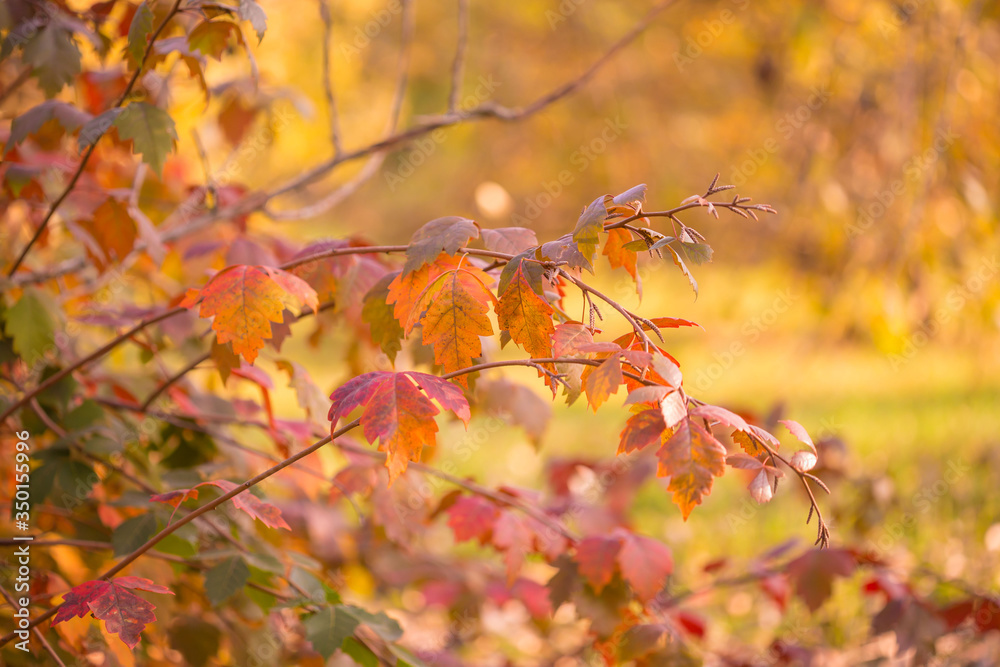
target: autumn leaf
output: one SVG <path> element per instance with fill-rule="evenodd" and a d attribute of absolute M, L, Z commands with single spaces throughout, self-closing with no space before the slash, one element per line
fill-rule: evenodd
<path fill-rule="evenodd" d="M 749 427 L 745 420 L 738 415 L 722 407 L 706 404 L 702 404 L 694 407 L 690 412 L 692 416 L 697 416 L 735 428 L 741 431 L 748 431 Z"/>
<path fill-rule="evenodd" d="M 88 247 L 88 253 L 98 268 L 104 270 L 109 264 L 124 259 L 133 249 L 137 233 L 136 224 L 125 206 L 110 196 L 95 210 L 91 218 L 82 220 L 77 223 L 97 244 L 97 248 Z"/>
<path fill-rule="evenodd" d="M 690 419 L 683 419 L 657 453 L 659 461 L 658 476 L 671 478 L 667 489 L 672 492 L 674 501 L 681 510 L 683 518 L 686 520 L 695 506 L 701 504 L 703 498 L 710 493 L 714 477 L 720 477 L 725 471 L 725 448 L 699 423 Z"/>
<path fill-rule="evenodd" d="M 584 389 L 588 398 L 589 405 L 596 411 L 612 394 L 616 392 L 623 382 L 623 378 L 620 359 L 618 354 L 613 354 L 596 367 L 589 366 L 583 375 Z"/>
<path fill-rule="evenodd" d="M 592 265 L 595 252 L 600 240 L 600 234 L 604 228 L 604 222 L 607 216 L 604 195 L 596 199 L 584 209 L 571 236 L 581 255 L 586 258 Z"/>
<path fill-rule="evenodd" d="M 524 519 L 513 511 L 503 510 L 494 523 L 492 541 L 495 547 L 504 553 L 508 584 L 512 584 L 516 579 L 527 554 L 531 551 L 535 537 L 534 533 Z"/>
<path fill-rule="evenodd" d="M 217 338 L 213 343 L 210 352 L 210 356 L 214 363 L 225 386 L 233 370 L 239 369 L 241 364 L 240 357 L 233 351 L 231 343 L 220 343 Z"/>
<path fill-rule="evenodd" d="M 400 271 L 383 276 L 365 295 L 361 314 L 363 321 L 369 325 L 372 340 L 377 343 L 393 363 L 397 353 L 402 350 L 401 341 L 405 334 L 404 330 L 394 315 L 393 307 L 388 301 L 390 284 L 400 276 Z"/>
<path fill-rule="evenodd" d="M 176 508 L 188 499 L 197 499 L 199 494 L 196 488 L 184 489 L 175 490 L 159 494 L 151 495 L 150 500 L 154 502 L 160 502 L 171 505 L 172 507 Z"/>
<path fill-rule="evenodd" d="M 542 437 L 552 416 L 552 407 L 550 402 L 544 399 L 527 386 L 514 383 L 501 377 L 487 382 L 480 382 L 477 387 L 481 397 L 481 405 L 487 412 L 512 424 L 522 427 L 536 446 L 540 445 Z"/>
<path fill-rule="evenodd" d="M 495 521 L 499 514 L 498 510 L 494 504 L 480 497 L 463 495 L 459 497 L 447 511 L 448 517 L 447 524 L 452 529 L 456 542 L 460 542 L 475 539 L 484 540 L 491 532 Z"/>
<path fill-rule="evenodd" d="M 300 364 L 293 361 L 279 360 L 276 365 L 280 369 L 286 372 L 289 376 L 290 381 L 289 386 L 295 390 L 298 405 L 304 410 L 313 422 L 325 422 L 325 417 L 329 407 L 328 399 L 325 393 L 319 389 L 307 370 Z"/>
<path fill-rule="evenodd" d="M 418 299 L 427 287 L 442 274 L 458 268 L 459 259 L 442 253 L 433 261 L 411 272 L 401 272 L 388 284 L 388 292 L 387 303 L 393 304 L 393 315 L 401 325 L 406 325 Z M 477 275 L 484 284 L 489 284 L 492 280 L 488 275 L 473 267 L 465 268 Z"/>
<path fill-rule="evenodd" d="M 361 423 L 365 437 L 371 443 L 379 439 L 379 449 L 387 452 L 386 466 L 389 471 L 390 483 L 406 470 L 409 460 L 419 460 L 422 447 L 435 445 L 437 426 L 433 418 L 441 411 L 430 401 L 435 399 L 441 407 L 453 411 L 467 426 L 470 415 L 468 403 L 457 386 L 436 376 L 414 372 L 397 373 L 379 371 L 355 377 L 331 394 L 332 405 L 328 416 L 331 422 L 331 432 L 335 431 L 338 421 L 357 407 L 365 406 L 361 418 Z"/>
<path fill-rule="evenodd" d="M 632 240 L 630 231 L 620 228 L 608 230 L 608 236 L 602 254 L 608 258 L 610 266 L 614 269 L 624 268 L 638 285 L 639 279 L 637 271 L 637 252 L 623 247 Z"/>
<path fill-rule="evenodd" d="M 473 359 L 482 355 L 480 336 L 489 336 L 494 333 L 488 315 L 488 304 L 492 303 L 496 306 L 496 298 L 477 276 L 462 268 L 444 273 L 428 286 L 417 300 L 405 328 L 408 335 L 418 323 L 422 326 L 424 344 L 433 345 L 436 362 L 442 365 L 446 374 L 473 366 Z M 460 385 L 468 387 L 468 379 L 465 374 L 454 378 Z"/>
<path fill-rule="evenodd" d="M 682 272 L 687 279 L 694 292 L 696 300 L 698 296 L 698 283 L 678 252 L 670 245 L 664 245 L 670 253 L 676 266 L 681 269 Z"/>
<path fill-rule="evenodd" d="M 652 599 L 663 589 L 667 578 L 673 571 L 673 561 L 670 549 L 659 541 L 622 530 L 622 546 L 617 558 L 622 577 L 630 584 L 640 598 L 645 601 Z"/>
<path fill-rule="evenodd" d="M 659 442 L 666 427 L 662 413 L 658 408 L 644 410 L 630 417 L 620 435 L 620 442 L 617 454 L 626 454 L 643 449 L 654 442 Z"/>
<path fill-rule="evenodd" d="M 281 511 L 275 506 L 260 499 L 251 493 L 245 492 L 237 495 L 232 498 L 235 507 L 244 512 L 252 518 L 259 520 L 269 527 L 291 530 L 290 526 L 282 519 Z M 215 486 L 225 493 L 229 493 L 240 486 L 226 480 L 213 480 L 197 486 L 208 485 Z"/>
<path fill-rule="evenodd" d="M 833 580 L 837 577 L 848 577 L 853 573 L 857 565 L 857 558 L 848 549 L 811 549 L 788 564 L 787 571 L 794 584 L 795 592 L 811 611 L 815 612 L 831 596 Z"/>
<path fill-rule="evenodd" d="M 472 239 L 479 237 L 479 227 L 474 221 L 456 216 L 449 216 L 433 220 L 425 224 L 414 233 L 406 251 L 407 258 L 403 270 L 404 276 L 432 262 L 442 253 L 449 255 L 456 255 L 460 249 Z"/>
<path fill-rule="evenodd" d="M 486 249 L 493 251 L 516 255 L 539 245 L 534 231 L 523 227 L 507 227 L 494 229 L 484 229 L 480 231 Z"/>
<path fill-rule="evenodd" d="M 496 311 L 501 330 L 509 331 L 512 340 L 523 348 L 534 358 L 545 358 L 551 355 L 552 336 L 555 330 L 552 321 L 553 310 L 549 303 L 532 289 L 525 272 L 523 259 L 514 271 L 509 283 L 501 295 Z"/>
<path fill-rule="evenodd" d="M 238 11 L 238 15 L 241 20 L 249 21 L 258 38 L 258 44 L 263 40 L 267 27 L 267 16 L 256 0 L 240 0 Z"/>
<path fill-rule="evenodd" d="M 18 302 L 4 312 L 5 323 L 4 328 L 6 336 L 12 339 L 13 351 L 28 362 L 34 364 L 41 359 L 54 336 L 59 318 L 59 308 L 49 293 L 36 288 L 25 289 Z"/>
<path fill-rule="evenodd" d="M 389 267 L 377 258 L 361 254 L 344 254 L 330 256 L 303 263 L 291 268 L 289 272 L 303 279 L 316 290 L 318 299 L 322 302 L 334 301 L 334 312 L 348 314 L 353 320 L 361 315 L 363 299 L 389 271 Z M 294 261 L 332 251 L 364 248 L 370 244 L 354 238 L 322 241 L 310 244 L 293 257 Z"/>
<path fill-rule="evenodd" d="M 801 442 L 809 447 L 814 455 L 817 453 L 814 443 L 806 430 L 801 424 L 793 420 L 779 420 L 779 422 L 787 428 L 791 434 L 797 438 Z"/>
<path fill-rule="evenodd" d="M 555 326 L 552 341 L 552 352 L 555 357 L 564 357 L 581 354 L 585 354 L 584 349 L 590 344 L 594 342 L 591 330 L 584 324 L 577 322 L 566 322 Z"/>
<path fill-rule="evenodd" d="M 5 150 L 5 154 L 22 142 L 29 136 L 39 132 L 46 123 L 55 120 L 64 131 L 69 133 L 84 125 L 91 118 L 89 114 L 65 102 L 57 100 L 49 100 L 37 105 L 12 120 Z"/>
<path fill-rule="evenodd" d="M 64 596 L 64 601 L 51 623 L 55 624 L 77 617 L 84 617 L 89 613 L 104 621 L 108 632 L 117 635 L 132 650 L 139 642 L 141 632 L 148 624 L 157 620 L 154 613 L 155 605 L 133 593 L 129 589 L 174 595 L 172 591 L 145 578 L 127 576 L 117 578 L 111 581 L 89 581 L 73 588 Z"/>
<path fill-rule="evenodd" d="M 315 311 L 318 307 L 316 291 L 300 278 L 279 269 L 261 266 L 237 265 L 225 269 L 214 276 L 197 294 L 201 301 L 199 315 L 204 318 L 213 317 L 212 329 L 216 331 L 219 343 L 232 342 L 232 349 L 252 364 L 264 345 L 264 340 L 273 337 L 273 324 L 282 324 L 284 308 L 307 306 Z M 190 294 L 181 304 L 191 309 L 198 300 Z"/>
<path fill-rule="evenodd" d="M 580 249 L 572 234 L 567 234 L 554 240 L 542 244 L 535 253 L 536 259 L 561 263 L 565 262 L 571 269 L 585 269 L 593 273 L 592 256 L 588 257 Z"/>
<path fill-rule="evenodd" d="M 245 46 L 239 26 L 232 22 L 219 20 L 221 21 L 203 21 L 188 34 L 188 43 L 192 51 L 198 51 L 217 60 L 221 60 L 223 54 L 229 47 L 231 36 L 235 43 Z"/>
<path fill-rule="evenodd" d="M 622 547 L 622 540 L 616 537 L 610 537 L 590 536 L 583 539 L 578 543 L 574 559 L 579 567 L 579 573 L 588 581 L 598 594 L 612 580 L 616 566 L 616 559 Z"/>

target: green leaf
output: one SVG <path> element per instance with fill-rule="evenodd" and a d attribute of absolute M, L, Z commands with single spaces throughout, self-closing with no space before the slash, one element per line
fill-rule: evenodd
<path fill-rule="evenodd" d="M 153 13 L 146 2 L 142 2 L 136 10 L 129 28 L 128 35 L 127 51 L 133 62 L 137 65 L 142 62 L 143 55 L 147 47 L 147 41 L 153 28 Z"/>
<path fill-rule="evenodd" d="M 133 141 L 133 153 L 142 155 L 143 161 L 150 165 L 157 174 L 161 174 L 168 153 L 173 149 L 177 136 L 174 122 L 166 111 L 145 102 L 132 102 L 115 119 L 114 124 L 121 139 Z"/>
<path fill-rule="evenodd" d="M 697 282 L 686 265 L 672 245 L 664 246 L 668 249 L 673 257 L 674 262 L 681 270 L 687 279 L 693 290 L 697 300 L 698 292 L 698 286 Z"/>
<path fill-rule="evenodd" d="M 64 408 L 68 403 L 76 394 L 78 384 L 71 374 L 68 374 L 42 392 L 38 394 L 37 398 L 40 404 L 47 407 L 58 408 Z M 47 366 L 42 373 L 41 381 L 44 382 L 62 370 L 59 366 Z"/>
<path fill-rule="evenodd" d="M 241 557 L 235 556 L 222 561 L 205 573 L 205 587 L 206 593 L 213 606 L 217 606 L 243 588 L 250 576 L 250 571 L 247 565 Z"/>
<path fill-rule="evenodd" d="M 353 634 L 360 621 L 345 611 L 342 606 L 324 608 L 324 609 L 308 617 L 303 623 L 307 639 L 312 643 L 313 647 L 324 659 L 328 659 L 335 651 L 341 647 L 345 640 Z"/>
<path fill-rule="evenodd" d="M 123 521 L 114 531 L 111 540 L 115 555 L 120 556 L 128 554 L 134 551 L 144 544 L 157 533 L 157 520 L 152 511 Z"/>
<path fill-rule="evenodd" d="M 713 250 L 709 245 L 704 243 L 684 242 L 680 242 L 672 245 L 688 262 L 698 265 L 711 261 Z"/>
<path fill-rule="evenodd" d="M 238 11 L 239 18 L 250 22 L 258 37 L 258 44 L 262 41 L 267 28 L 267 17 L 265 12 L 255 0 L 240 0 L 240 5 Z"/>
<path fill-rule="evenodd" d="M 379 663 L 378 659 L 370 649 L 352 637 L 346 639 L 342 647 L 343 652 L 354 660 L 360 667 L 378 667 Z"/>
<path fill-rule="evenodd" d="M 29 367 L 35 363 L 53 343 L 56 319 L 53 313 L 58 312 L 48 295 L 32 287 L 25 290 L 19 301 L 5 313 L 5 334 L 13 340 L 13 349 Z"/>
<path fill-rule="evenodd" d="M 369 291 L 364 298 L 361 315 L 363 320 L 369 324 L 372 338 L 380 347 L 393 363 L 396 355 L 402 348 L 400 340 L 404 337 L 404 331 L 399 322 L 395 319 L 393 306 L 387 302 L 389 293 L 388 286 L 400 272 L 393 272 L 382 277 Z"/>
<path fill-rule="evenodd" d="M 363 609 L 350 605 L 341 605 L 336 608 L 342 610 L 358 621 L 365 624 L 381 638 L 388 642 L 394 641 L 398 639 L 402 636 L 402 630 L 398 623 L 383 612 L 373 614 Z"/>
<path fill-rule="evenodd" d="M 640 238 L 629 242 L 623 245 L 622 248 L 633 252 L 642 252 L 646 251 L 650 248 L 647 243 L 644 239 Z"/>
<path fill-rule="evenodd" d="M 47 98 L 53 97 L 60 92 L 65 85 L 72 83 L 81 70 L 81 54 L 74 41 L 72 33 L 61 25 L 58 21 L 52 20 L 24 45 L 23 58 L 25 62 L 33 67 L 33 73 Z"/>
<path fill-rule="evenodd" d="M 672 236 L 665 236 L 660 238 L 649 247 L 649 250 L 656 250 L 676 241 L 676 237 Z"/>
<path fill-rule="evenodd" d="M 63 428 L 69 432 L 80 431 L 103 420 L 106 414 L 104 410 L 93 400 L 87 399 L 77 407 L 67 414 L 63 422 Z"/>
<path fill-rule="evenodd" d="M 603 196 L 596 199 L 584 210 L 579 219 L 572 235 L 573 241 L 577 243 L 580 253 L 592 263 L 595 252 L 600 242 L 600 234 L 603 230 L 604 221 L 607 217 L 607 210 Z"/>
<path fill-rule="evenodd" d="M 531 248 L 515 256 L 505 264 L 498 281 L 497 294 L 502 295 L 507 289 L 519 266 L 533 291 L 540 296 L 544 297 L 544 291 L 542 279 L 545 271 L 537 261 L 522 261 L 523 259 L 534 260 L 536 253 L 536 248 Z"/>

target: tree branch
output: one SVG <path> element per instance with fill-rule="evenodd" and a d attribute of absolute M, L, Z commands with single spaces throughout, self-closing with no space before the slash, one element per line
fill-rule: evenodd
<path fill-rule="evenodd" d="M 327 0 L 319 0 L 319 7 L 320 15 L 324 25 L 324 34 L 322 42 L 322 74 L 324 90 L 329 111 L 330 134 L 334 157 L 342 152 L 341 134 L 332 73 L 332 54 L 331 50 L 332 42 L 333 23 L 332 18 Z"/>
<path fill-rule="evenodd" d="M 455 55 L 452 66 L 451 75 L 451 85 L 447 110 L 451 114 L 457 110 L 461 90 L 467 44 L 467 38 L 469 22 L 468 0 L 458 0 L 458 14 L 457 18 L 458 30 Z"/>

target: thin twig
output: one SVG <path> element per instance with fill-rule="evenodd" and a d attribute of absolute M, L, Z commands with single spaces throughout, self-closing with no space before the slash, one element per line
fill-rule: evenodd
<path fill-rule="evenodd" d="M 332 70 L 332 56 L 333 20 L 327 0 L 319 0 L 319 10 L 324 26 L 324 35 L 322 41 L 322 73 L 324 90 L 329 112 L 330 135 L 334 156 L 338 155 L 342 152 L 341 133 Z"/>
<path fill-rule="evenodd" d="M 144 411 L 149 408 L 154 401 L 165 391 L 171 386 L 181 379 L 186 374 L 211 357 L 211 351 L 196 358 L 191 362 L 169 378 L 152 392 L 141 405 L 141 409 Z"/>
<path fill-rule="evenodd" d="M 451 113 L 456 112 L 461 91 L 467 45 L 467 39 L 469 24 L 468 0 L 458 0 L 458 14 L 457 18 L 458 30 L 455 55 L 452 66 L 451 75 L 451 86 L 448 101 L 447 111 Z"/>

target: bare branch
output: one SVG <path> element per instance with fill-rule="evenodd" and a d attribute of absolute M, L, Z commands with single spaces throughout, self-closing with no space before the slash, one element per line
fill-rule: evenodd
<path fill-rule="evenodd" d="M 465 60 L 469 22 L 468 0 L 458 0 L 458 30 L 456 50 L 451 72 L 451 85 L 447 110 L 450 114 L 456 111 L 461 91 Z"/>
<path fill-rule="evenodd" d="M 327 0 L 319 0 L 319 8 L 324 27 L 324 34 L 322 42 L 322 73 L 324 89 L 329 112 L 330 133 L 334 156 L 339 155 L 342 151 L 341 134 L 332 73 L 332 40 L 333 24 L 332 17 Z"/>

